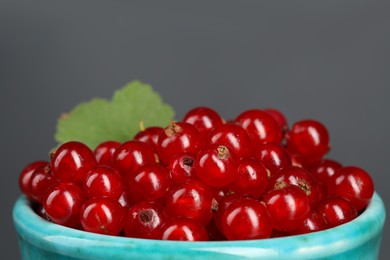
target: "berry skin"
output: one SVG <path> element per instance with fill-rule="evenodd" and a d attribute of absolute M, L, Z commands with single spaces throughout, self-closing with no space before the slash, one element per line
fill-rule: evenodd
<path fill-rule="evenodd" d="M 123 228 L 124 222 L 125 210 L 119 203 L 119 202 L 110 198 L 93 198 L 87 200 L 82 207 L 80 213 L 80 217 L 82 226 L 85 231 L 101 234 L 110 235 L 118 235 Z"/>
<path fill-rule="evenodd" d="M 143 165 L 156 162 L 155 154 L 152 148 L 148 144 L 138 141 L 127 141 L 119 146 L 116 150 L 113 156 L 113 161 L 112 166 L 123 176 L 131 175 Z"/>
<path fill-rule="evenodd" d="M 157 151 L 161 163 L 165 165 L 169 164 L 175 154 L 182 153 L 197 154 L 201 141 L 201 136 L 199 132 L 196 127 L 188 123 L 184 122 L 171 122 L 171 124 L 166 128 L 162 132 L 158 138 Z"/>
<path fill-rule="evenodd" d="M 53 185 L 57 183 L 56 179 L 54 177 L 51 173 L 50 170 L 50 166 L 46 166 L 36 170 L 31 176 L 30 188 L 30 192 L 32 199 L 42 204 L 43 202 L 44 197 L 48 189 L 50 189 Z"/>
<path fill-rule="evenodd" d="M 198 107 L 191 110 L 184 116 L 183 121 L 190 124 L 194 125 L 201 134 L 206 134 L 210 131 L 219 126 L 224 124 L 224 122 L 221 116 L 214 110 L 210 108 L 206 107 Z"/>
<path fill-rule="evenodd" d="M 357 210 L 350 202 L 345 199 L 341 197 L 328 197 L 320 202 L 316 208 L 317 211 L 322 214 L 326 221 L 329 229 L 330 228 L 343 224 L 352 220 L 358 216 Z"/>
<path fill-rule="evenodd" d="M 124 230 L 127 237 L 141 238 L 148 239 L 158 239 L 160 234 L 162 225 L 167 221 L 165 210 L 163 206 L 157 203 L 151 202 L 142 202 L 136 204 L 129 209 L 126 215 L 125 222 L 125 226 Z"/>
<path fill-rule="evenodd" d="M 174 185 L 178 185 L 183 183 L 190 179 L 192 179 L 197 178 L 194 167 L 195 159 L 193 155 L 185 153 L 179 153 L 174 156 L 167 167 L 168 170 L 172 181 Z"/>
<path fill-rule="evenodd" d="M 305 120 L 294 123 L 290 131 L 287 132 L 286 137 L 287 147 L 292 153 L 296 153 L 301 154 L 303 158 L 306 163 L 311 164 L 315 163 L 321 160 L 325 154 L 327 154 L 330 148 L 329 139 L 329 135 L 327 130 L 325 126 L 321 123 L 315 120 Z"/>
<path fill-rule="evenodd" d="M 290 232 L 295 230 L 299 228 L 300 224 L 310 211 L 310 202 L 304 191 L 298 187 L 294 185 L 290 185 L 281 189 L 269 191 L 264 197 L 264 203 L 266 204 L 267 210 L 271 218 L 272 224 L 274 228 L 280 231 L 285 232 Z"/>
<path fill-rule="evenodd" d="M 49 165 L 49 162 L 45 161 L 34 161 L 26 166 L 20 173 L 18 181 L 20 190 L 28 197 L 31 199 L 30 189 L 31 181 L 31 177 L 34 172 L 40 168 L 45 167 Z"/>
<path fill-rule="evenodd" d="M 330 179 L 328 183 L 328 191 L 329 195 L 340 196 L 350 201 L 358 211 L 359 211 L 367 207 L 373 195 L 374 191 L 374 184 L 372 179 L 368 173 L 364 170 L 360 168 L 353 166 L 346 166 L 348 167 L 343 167 L 337 170 L 333 176 Z"/>
<path fill-rule="evenodd" d="M 237 172 L 237 176 L 230 186 L 230 189 L 234 192 L 238 194 L 245 195 L 249 195 L 255 198 L 260 198 L 267 189 L 268 181 L 268 172 L 264 165 L 258 161 L 252 158 L 244 158 L 240 161 Z"/>
<path fill-rule="evenodd" d="M 65 182 L 73 182 L 79 184 L 83 182 L 88 172 L 96 166 L 97 164 L 95 156 L 91 150 L 83 143 L 74 141 L 70 141 L 61 145 L 55 152 L 51 160 L 51 169 L 55 177 L 59 180 Z"/>
<path fill-rule="evenodd" d="M 198 153 L 195 163 L 195 170 L 198 177 L 206 184 L 212 187 L 225 187 L 232 183 L 237 176 L 239 161 L 235 154 L 230 151 L 228 147 L 221 145 L 213 144 L 202 150 Z"/>
<path fill-rule="evenodd" d="M 256 159 L 262 163 L 269 171 L 270 176 L 275 175 L 280 169 L 288 167 L 292 165 L 291 157 L 286 149 L 282 145 L 273 143 L 265 143 L 257 147 L 254 154 Z"/>
<path fill-rule="evenodd" d="M 252 155 L 252 144 L 249 136 L 245 130 L 241 126 L 234 124 L 224 124 L 214 129 L 209 135 L 207 139 L 206 143 L 210 144 L 214 144 L 225 145 L 239 157 L 248 157 Z"/>
<path fill-rule="evenodd" d="M 211 189 L 207 186 L 201 182 L 196 180 L 190 180 L 172 189 L 168 194 L 166 198 L 165 202 L 167 213 L 169 217 L 180 217 L 192 219 L 198 223 L 205 225 L 212 219 L 213 193 Z"/>
<path fill-rule="evenodd" d="M 161 134 L 164 129 L 161 127 L 147 127 L 136 134 L 133 139 L 134 140 L 140 141 L 148 144 L 155 149 L 156 149 L 157 144 L 159 135 Z"/>
<path fill-rule="evenodd" d="M 124 187 L 121 175 L 114 169 L 108 166 L 101 165 L 96 167 L 89 172 L 83 184 L 83 189 L 86 194 L 88 198 L 101 197 L 109 197 L 117 201 L 124 191 Z"/>
<path fill-rule="evenodd" d="M 62 182 L 56 184 L 48 190 L 45 197 L 43 202 L 45 210 L 48 216 L 54 223 L 65 226 L 70 227 L 78 227 L 80 224 L 80 210 L 86 198 L 85 194 L 79 187 L 79 186 L 73 183 Z"/>
<path fill-rule="evenodd" d="M 158 164 L 154 163 L 155 164 L 148 164 L 141 167 L 133 174 L 125 179 L 125 184 L 128 188 L 128 193 L 131 200 L 135 202 L 150 201 L 155 201 L 163 198 L 168 190 L 170 186 L 170 178 L 168 170 L 164 167 Z"/>
<path fill-rule="evenodd" d="M 304 234 L 323 230 L 327 229 L 327 224 L 325 219 L 322 214 L 315 210 L 311 210 L 303 220 L 299 226 L 297 230 L 295 230 L 292 234 L 296 235 L 300 234 Z"/>
<path fill-rule="evenodd" d="M 221 220 L 223 233 L 228 240 L 235 240 L 258 239 L 269 238 L 272 232 L 272 228 L 271 221 L 267 212 L 266 208 L 263 203 L 257 201 L 257 200 L 247 198 L 243 198 L 233 201 L 224 211 Z"/>
<path fill-rule="evenodd" d="M 269 183 L 268 189 L 270 190 L 275 189 L 279 189 L 285 187 L 289 185 L 294 185 L 300 188 L 305 192 L 308 197 L 310 201 L 311 205 L 315 205 L 319 201 L 318 187 L 317 183 L 313 177 L 310 172 L 302 168 L 293 166 L 281 169 L 278 173 L 274 175 L 270 178 Z"/>
<path fill-rule="evenodd" d="M 180 218 L 174 218 L 176 219 L 171 219 L 166 222 L 162 227 L 161 232 L 159 238 L 163 240 L 189 241 L 208 241 L 208 234 L 204 226 L 201 225 L 195 221 L 190 219 Z"/>
<path fill-rule="evenodd" d="M 112 162 L 112 158 L 115 151 L 120 145 L 120 143 L 116 141 L 107 141 L 100 144 L 95 148 L 94 153 L 98 165 L 104 165 L 111 166 Z"/>
<path fill-rule="evenodd" d="M 275 120 L 283 131 L 287 131 L 288 127 L 288 123 L 286 118 L 283 113 L 276 109 L 270 108 L 266 109 L 263 110 L 263 111 L 271 115 Z"/>
<path fill-rule="evenodd" d="M 342 166 L 339 162 L 332 160 L 328 159 L 324 159 L 319 162 L 315 164 L 310 167 L 310 171 L 315 179 L 326 185 L 329 180 L 339 168 L 343 167 Z"/>
<path fill-rule="evenodd" d="M 248 110 L 240 114 L 235 120 L 238 124 L 242 126 L 248 133 L 252 140 L 254 147 L 260 144 L 265 143 L 276 143 L 280 144 L 283 138 L 283 132 L 281 128 L 275 119 L 271 115 L 266 112 L 256 109 Z"/>

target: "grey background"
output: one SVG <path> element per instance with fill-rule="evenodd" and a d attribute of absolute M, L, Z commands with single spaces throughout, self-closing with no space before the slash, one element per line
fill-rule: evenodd
<path fill-rule="evenodd" d="M 22 1 L 8 1 L 0 0 L 0 40 L 1 186 L 0 190 L 1 214 L 1 254 L 7 259 L 19 259 L 18 246 L 11 218 L 11 209 L 19 193 L 17 179 L 22 168 L 31 161 L 47 158 L 48 151 L 56 144 L 53 138 L 57 117 L 77 104 L 97 96 L 109 98 L 115 90 L 134 78 L 150 83 L 177 112 L 176 118 L 180 119 L 187 110 L 195 106 L 206 105 L 214 108 L 227 118 L 232 118 L 245 109 L 275 107 L 283 111 L 291 122 L 305 118 L 315 118 L 327 125 L 331 135 L 332 150 L 328 157 L 337 159 L 345 165 L 358 165 L 372 174 L 378 191 L 389 208 L 390 194 L 389 184 L 390 110 L 390 1 L 247 1 Z M 384 234 L 381 255 L 382 260 L 390 257 L 390 229 L 387 224 Z"/>

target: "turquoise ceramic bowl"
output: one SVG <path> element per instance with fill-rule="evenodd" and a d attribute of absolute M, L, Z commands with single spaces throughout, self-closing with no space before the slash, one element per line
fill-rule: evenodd
<path fill-rule="evenodd" d="M 275 259 L 377 259 L 381 242 L 382 231 L 385 219 L 385 212 L 384 205 L 380 197 L 375 193 L 372 201 L 364 213 L 354 220 L 338 227 L 323 231 L 309 234 L 279 238 L 246 241 L 196 242 L 161 241 L 99 235 L 68 228 L 51 223 L 41 218 L 32 210 L 28 201 L 23 195 L 16 202 L 13 213 L 14 222 L 18 235 L 22 259 L 118 259 L 136 259 L 140 258 L 149 259 L 235 259 L 250 258 Z"/>

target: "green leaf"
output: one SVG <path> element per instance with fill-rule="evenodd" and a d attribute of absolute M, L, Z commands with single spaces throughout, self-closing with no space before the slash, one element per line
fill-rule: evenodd
<path fill-rule="evenodd" d="M 164 103 L 158 93 L 154 92 L 151 86 L 138 81 L 134 81 L 129 83 L 121 89 L 116 91 L 113 96 L 111 101 L 99 98 L 95 98 L 88 102 L 82 103 L 77 106 L 69 113 L 65 114 L 58 119 L 55 138 L 60 144 L 71 140 L 80 141 L 84 143 L 93 149 L 103 141 L 112 140 L 123 142 L 133 138 L 135 134 L 140 131 L 140 122 L 142 121 L 145 127 L 152 126 L 160 126 L 165 127 L 174 117 L 174 112 L 171 106 Z"/>

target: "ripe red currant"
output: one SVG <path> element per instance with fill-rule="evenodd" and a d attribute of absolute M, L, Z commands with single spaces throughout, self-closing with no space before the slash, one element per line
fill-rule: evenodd
<path fill-rule="evenodd" d="M 282 129 L 274 118 L 269 114 L 261 110 L 254 109 L 252 110 L 248 110 L 240 114 L 235 120 L 238 123 L 247 131 L 252 140 L 254 147 L 262 143 L 266 143 L 270 142 L 275 143 L 281 143 L 283 137 L 283 133 Z"/>
<path fill-rule="evenodd" d="M 104 165 L 111 166 L 112 162 L 112 158 L 115 151 L 120 145 L 120 143 L 116 141 L 107 141 L 100 144 L 95 148 L 94 153 L 98 165 Z"/>
<path fill-rule="evenodd" d="M 161 228 L 163 224 L 167 221 L 167 219 L 164 207 L 160 204 L 152 202 L 140 202 L 131 207 L 128 211 L 126 215 L 125 222 L 125 228 L 124 230 L 127 237 L 141 238 L 150 239 L 158 239 L 161 232 Z"/>
<path fill-rule="evenodd" d="M 179 153 L 174 156 L 167 167 L 168 170 L 173 184 L 178 185 L 183 183 L 190 179 L 198 178 L 197 177 L 194 168 L 195 159 L 193 155 L 185 153 Z"/>
<path fill-rule="evenodd" d="M 341 197 L 328 197 L 320 202 L 315 209 L 322 214 L 326 221 L 329 229 L 330 228 L 337 226 L 350 221 L 357 217 L 358 215 L 356 208 L 348 201 Z"/>
<path fill-rule="evenodd" d="M 330 179 L 328 183 L 328 194 L 336 196 L 340 196 L 350 201 L 358 211 L 366 208 L 369 203 L 370 202 L 374 192 L 374 184 L 372 179 L 368 173 L 364 170 L 358 167 L 348 166 L 338 169 Z"/>
<path fill-rule="evenodd" d="M 101 197 L 102 198 L 92 198 L 87 200 L 83 205 L 80 211 L 80 218 L 82 226 L 85 231 L 101 234 L 110 235 L 118 235 L 123 228 L 124 224 L 125 209 L 119 204 L 119 202 L 110 198 L 106 197 L 105 198 Z"/>
<path fill-rule="evenodd" d="M 208 234 L 204 226 L 201 225 L 195 221 L 190 219 L 180 218 L 173 218 L 175 219 L 170 219 L 162 226 L 161 231 L 159 238 L 163 240 L 191 241 L 208 241 Z"/>
<path fill-rule="evenodd" d="M 117 201 L 124 191 L 124 187 L 121 175 L 113 168 L 108 166 L 101 165 L 96 167 L 89 172 L 83 184 L 83 189 L 86 194 L 89 198 L 100 197 L 109 197 Z"/>
<path fill-rule="evenodd" d="M 182 153 L 186 153 L 195 154 L 198 152 L 199 146 L 201 142 L 201 136 L 198 130 L 192 125 L 188 123 L 184 122 L 172 122 L 168 127 L 164 129 L 158 138 L 157 150 L 161 163 L 165 165 L 169 164 L 175 154 Z"/>
<path fill-rule="evenodd" d="M 213 129 L 221 125 L 224 123 L 222 117 L 214 110 L 210 108 L 206 107 L 197 107 L 187 112 L 183 119 L 183 121 L 191 124 L 194 125 L 201 134 L 206 134 Z"/>
<path fill-rule="evenodd" d="M 60 182 L 51 187 L 47 192 L 43 202 L 45 210 L 49 218 L 55 223 L 66 226 L 71 227 L 78 227 L 80 224 L 80 210 L 86 198 L 84 192 L 75 183 Z"/>
<path fill-rule="evenodd" d="M 326 185 L 329 180 L 339 168 L 343 167 L 342 166 L 339 162 L 332 160 L 328 159 L 324 159 L 316 163 L 310 167 L 310 171 L 315 179 L 321 182 L 325 185 Z"/>
<path fill-rule="evenodd" d="M 224 211 L 221 220 L 223 233 L 228 240 L 235 240 L 258 239 L 269 238 L 271 234 L 272 230 L 272 224 L 264 204 L 256 200 L 247 198 L 244 198 L 233 201 Z"/>
<path fill-rule="evenodd" d="M 201 182 L 196 180 L 190 180 L 172 189 L 168 194 L 165 201 L 166 208 L 168 216 L 173 217 L 179 217 L 190 218 L 203 225 L 206 225 L 212 218 L 213 194 L 212 190 L 207 186 Z"/>
<path fill-rule="evenodd" d="M 164 129 L 161 127 L 147 127 L 136 134 L 133 139 L 134 140 L 140 141 L 148 144 L 155 149 L 156 149 L 157 144 L 159 135 L 161 134 Z"/>
<path fill-rule="evenodd" d="M 285 131 L 288 129 L 288 123 L 286 118 L 283 113 L 276 109 L 272 108 L 267 108 L 269 109 L 264 109 L 263 111 L 271 115 L 275 120 L 284 132 Z"/>
<path fill-rule="evenodd" d="M 291 158 L 288 152 L 282 145 L 273 143 L 266 143 L 258 146 L 255 150 L 254 154 L 256 159 L 262 163 L 269 171 L 270 176 L 275 175 L 280 169 L 288 167 L 292 165 Z"/>
<path fill-rule="evenodd" d="M 31 177 L 34 172 L 38 169 L 49 165 L 49 162 L 45 161 L 36 161 L 27 165 L 21 172 L 19 176 L 19 187 L 22 192 L 28 197 L 31 198 L 30 189 L 31 181 Z"/>
<path fill-rule="evenodd" d="M 30 185 L 30 194 L 32 198 L 33 199 L 41 204 L 43 203 L 43 200 L 46 193 L 48 189 L 50 189 L 53 185 L 57 183 L 56 179 L 54 177 L 51 173 L 50 170 L 50 166 L 46 166 L 36 170 L 31 176 Z"/>
<path fill-rule="evenodd" d="M 287 147 L 291 152 L 301 154 L 306 163 L 311 164 L 315 163 L 321 160 L 325 154 L 327 154 L 330 148 L 329 139 L 329 135 L 327 130 L 325 126 L 321 123 L 315 120 L 305 120 L 294 123 L 290 131 L 288 131 L 286 135 Z"/>
<path fill-rule="evenodd" d="M 298 234 L 304 234 L 323 230 L 327 229 L 327 224 L 325 219 L 322 214 L 315 210 L 311 210 L 303 220 L 299 226 L 297 230 L 296 230 L 291 233 L 295 235 Z"/>
<path fill-rule="evenodd" d="M 215 187 L 224 187 L 232 183 L 237 176 L 237 173 L 239 161 L 235 154 L 230 151 L 228 147 L 221 145 L 213 144 L 202 150 L 198 153 L 195 163 L 195 170 L 198 177 L 205 183 L 210 186 Z"/>
<path fill-rule="evenodd" d="M 58 180 L 63 181 L 73 182 L 79 184 L 83 182 L 88 172 L 96 166 L 97 164 L 95 157 L 92 151 L 83 143 L 74 141 L 70 141 L 61 145 L 55 152 L 52 157 L 51 162 L 51 169 L 54 175 Z"/>

